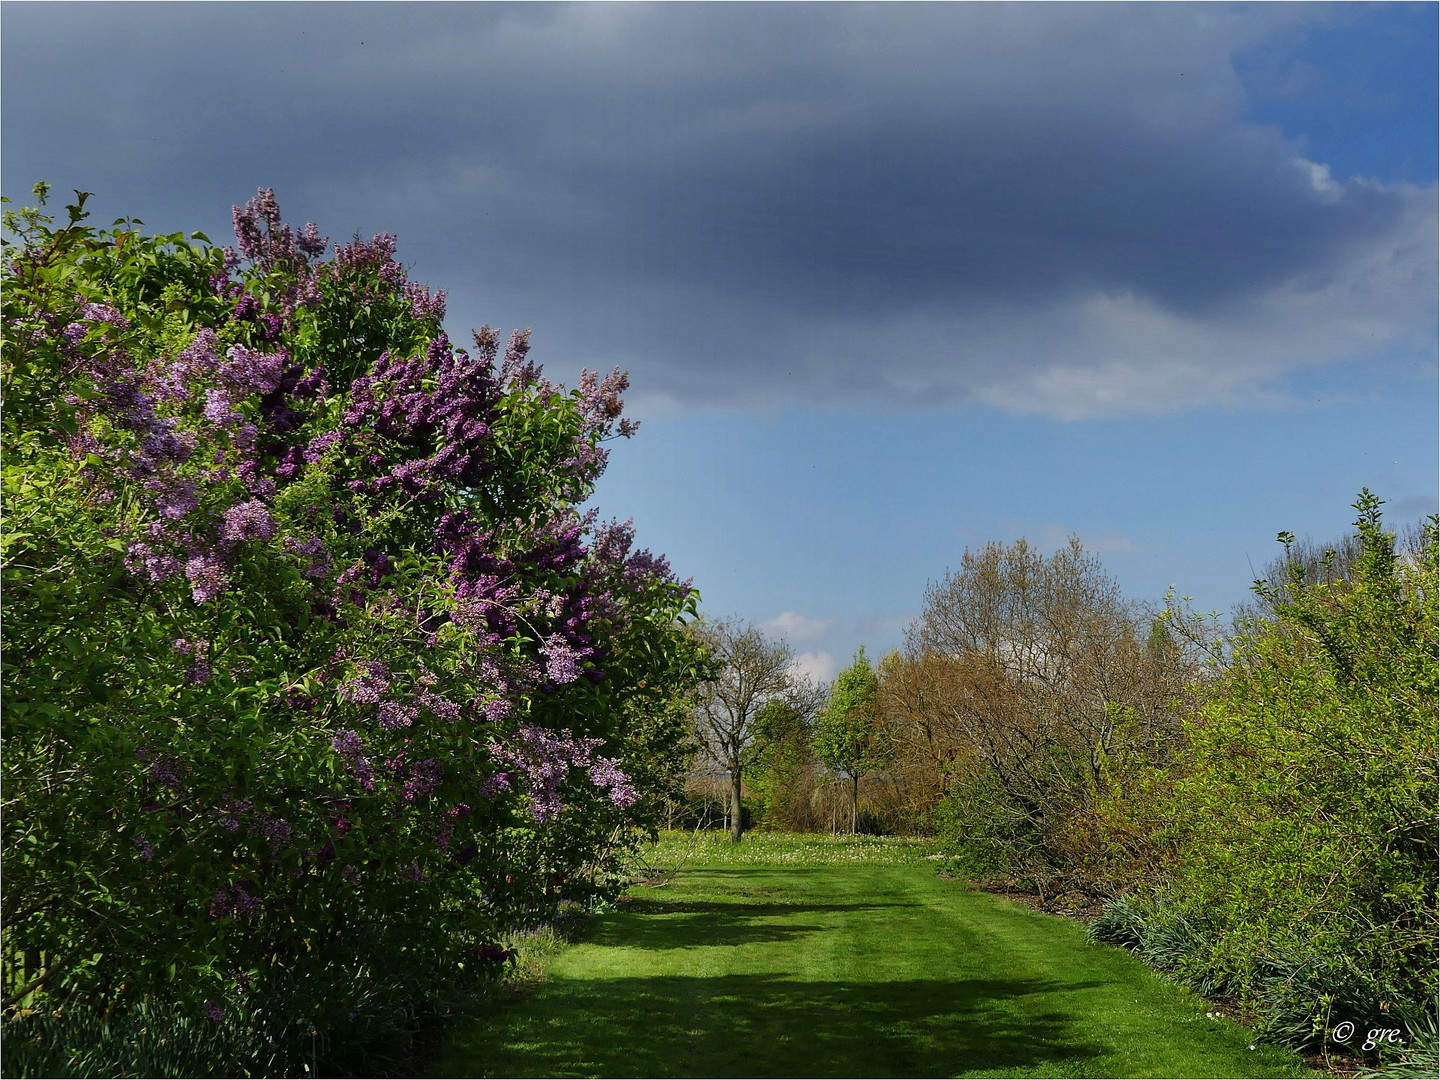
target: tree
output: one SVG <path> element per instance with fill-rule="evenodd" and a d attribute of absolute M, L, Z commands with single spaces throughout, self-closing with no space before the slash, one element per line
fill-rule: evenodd
<path fill-rule="evenodd" d="M 790 667 L 792 658 L 788 643 L 768 641 L 758 628 L 733 622 L 721 622 L 695 625 L 713 669 L 713 678 L 701 686 L 697 711 L 701 731 L 712 759 L 730 775 L 731 840 L 738 843 L 743 835 L 742 804 L 742 783 L 745 770 L 752 764 L 758 752 L 757 721 L 766 704 L 791 692 L 797 684 Z"/>
<path fill-rule="evenodd" d="M 757 755 L 748 772 L 751 800 L 767 827 L 807 832 L 814 822 L 811 797 L 819 771 L 812 747 L 814 714 L 798 705 L 791 695 L 770 700 L 761 710 L 756 725 Z"/>
<path fill-rule="evenodd" d="M 1010 545 L 994 543 L 963 556 L 961 568 L 927 589 L 924 613 L 907 631 L 906 657 L 923 680 L 922 708 L 936 714 L 925 722 L 930 732 L 942 728 L 962 745 L 954 757 L 959 788 L 948 802 L 958 834 L 969 850 L 1034 883 L 1074 869 L 1067 846 L 1075 815 L 1085 813 L 1129 758 L 1147 759 L 1172 743 L 1180 725 L 1170 706 L 1183 685 L 1184 659 L 1150 642 L 1152 619 L 1122 596 L 1099 562 L 1075 539 L 1048 558 L 1022 540 Z"/>
<path fill-rule="evenodd" d="M 892 756 L 892 746 L 881 721 L 878 705 L 878 678 L 861 646 L 849 667 L 838 673 L 816 727 L 814 746 L 817 757 L 827 767 L 844 775 L 850 782 L 850 830 L 853 835 L 858 830 L 858 793 L 861 778 L 886 764 Z"/>
<path fill-rule="evenodd" d="M 927 655 L 914 659 L 894 650 L 876 665 L 879 683 L 878 708 L 893 745 L 894 758 L 886 769 L 903 793 L 909 825 L 927 831 L 934 827 L 934 812 L 944 796 L 958 763 L 968 752 L 963 735 L 938 703 L 948 691 L 946 683 L 954 677 L 954 666 L 939 656 Z"/>

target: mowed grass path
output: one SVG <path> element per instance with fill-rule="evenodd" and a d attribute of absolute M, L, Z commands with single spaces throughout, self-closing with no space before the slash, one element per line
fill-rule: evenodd
<path fill-rule="evenodd" d="M 584 941 L 557 954 L 541 986 L 455 1036 L 434 1073 L 438 1076 L 915 1077 L 926 1076 L 1312 1076 L 1297 1058 L 1273 1047 L 1249 1048 L 1254 1038 L 1238 1024 L 1207 1018 L 1205 1002 L 1160 979 L 1124 951 L 1088 944 L 1079 926 L 938 877 L 914 844 L 754 835 L 736 853 L 710 842 L 663 887 L 634 887 L 616 911 L 596 919 Z"/>

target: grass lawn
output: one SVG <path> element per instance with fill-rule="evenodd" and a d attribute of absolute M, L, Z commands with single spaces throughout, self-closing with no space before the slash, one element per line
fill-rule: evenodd
<path fill-rule="evenodd" d="M 1207 1017 L 1204 1001 L 1164 981 L 1121 950 L 1088 944 L 1079 926 L 938 877 L 922 846 L 908 842 L 751 834 L 736 852 L 714 837 L 706 840 L 665 884 L 633 888 L 615 911 L 597 918 L 583 942 L 556 953 L 539 988 L 456 1034 L 434 1071 L 437 1076 L 790 1076 L 1280 1077 L 1312 1075 L 1294 1055 L 1260 1045 L 1238 1024 Z M 684 838 L 664 840 L 651 865 L 677 864 Z"/>

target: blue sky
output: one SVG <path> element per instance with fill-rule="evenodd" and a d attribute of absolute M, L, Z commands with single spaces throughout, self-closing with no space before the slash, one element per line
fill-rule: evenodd
<path fill-rule="evenodd" d="M 11 1 L 0 12 L 4 194 L 20 200 L 37 180 L 94 191 L 97 220 L 135 214 L 156 230 L 200 229 L 225 238 L 231 206 L 272 185 L 291 220 L 315 220 L 333 239 L 390 230 L 415 277 L 448 291 L 452 338 L 481 323 L 526 328 L 550 376 L 572 383 L 581 367 L 630 369 L 638 436 L 617 446 L 595 500 L 700 586 L 706 609 L 783 631 L 814 674 L 827 675 L 863 642 L 874 655 L 898 644 L 929 582 L 958 564 L 965 547 L 1024 536 L 1048 549 L 1077 533 L 1135 598 L 1158 601 L 1170 585 L 1214 610 L 1240 603 L 1283 528 L 1324 541 L 1344 532 L 1359 487 L 1375 489 L 1404 521 L 1436 510 L 1436 5 L 745 5 L 31 4 Z"/>

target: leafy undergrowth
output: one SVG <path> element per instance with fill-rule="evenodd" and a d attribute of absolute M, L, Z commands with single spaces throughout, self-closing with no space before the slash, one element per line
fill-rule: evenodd
<path fill-rule="evenodd" d="M 452 1076 L 1312 1076 L 1292 1053 L 1256 1043 L 1248 1030 L 1215 1014 L 1201 998 L 1164 981 L 1125 952 L 1089 945 L 1080 926 L 938 878 L 924 844 L 871 838 L 792 837 L 756 833 L 736 849 L 723 842 L 669 837 L 652 856 L 671 856 L 664 884 L 634 887 L 614 910 L 595 918 L 585 941 L 551 954 L 543 984 L 455 1035 L 432 1073 Z"/>

